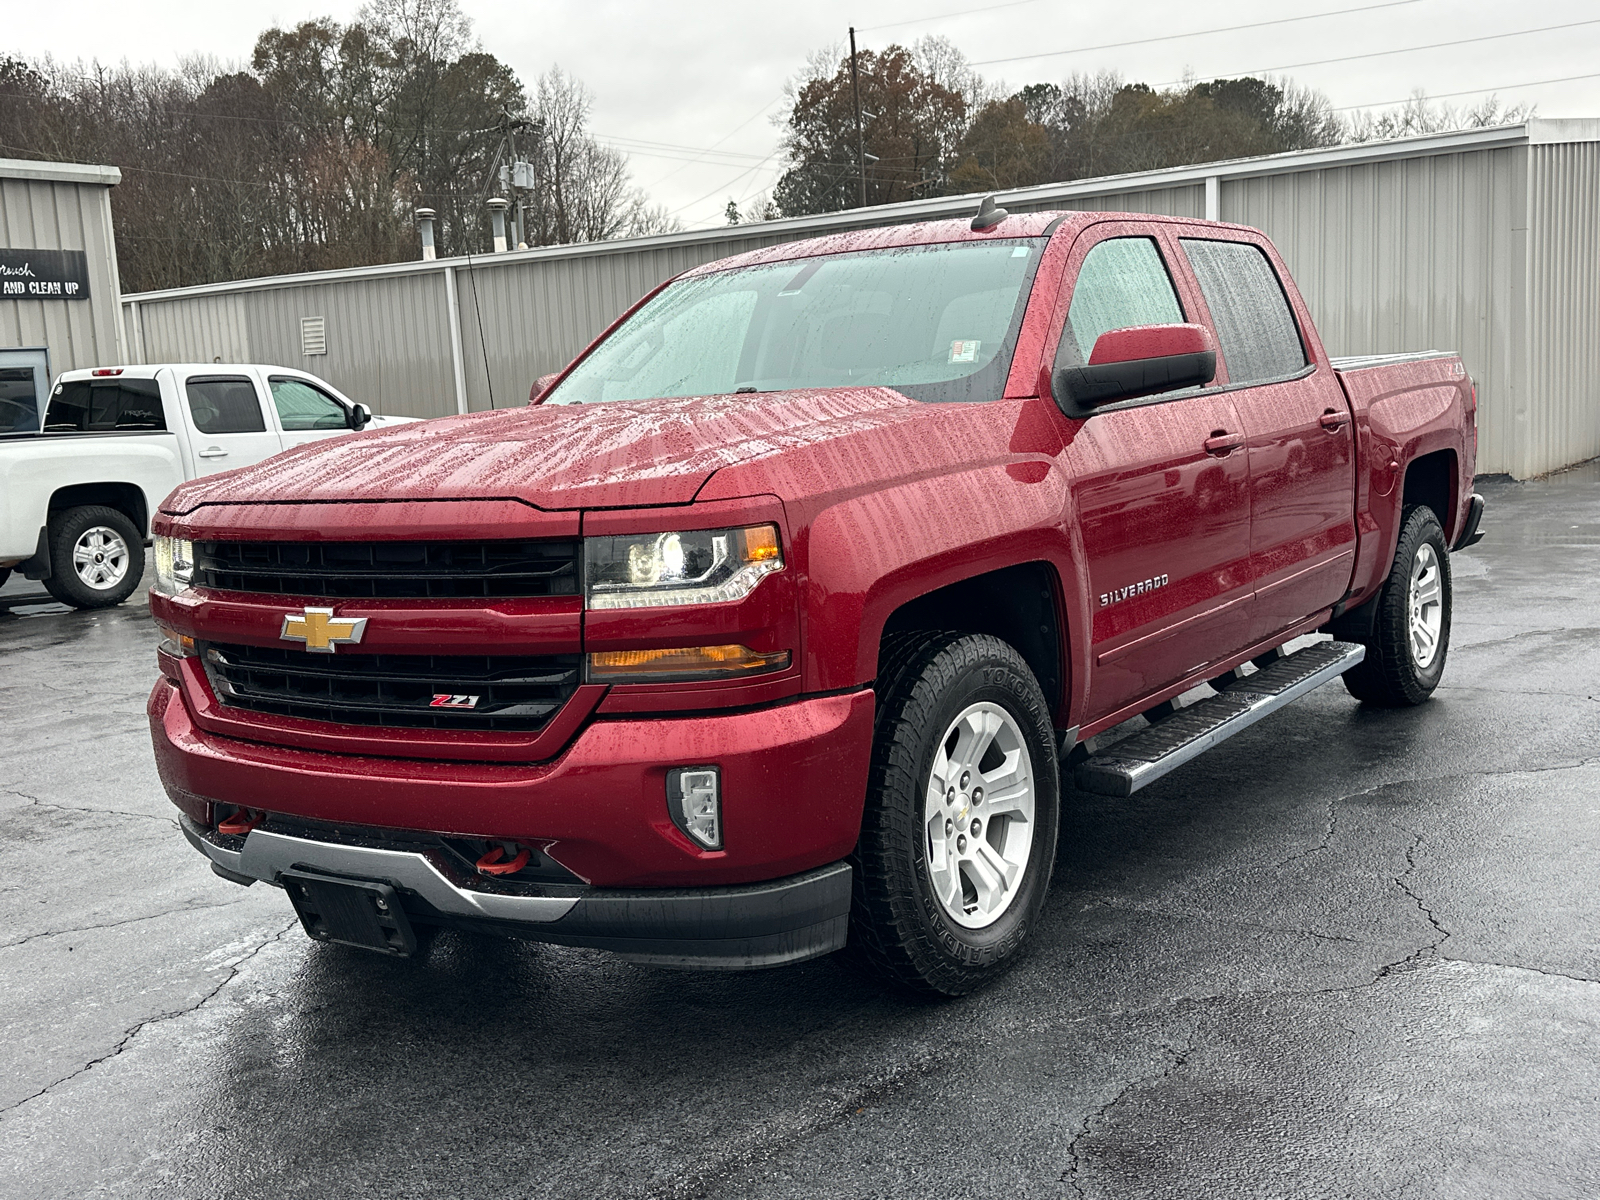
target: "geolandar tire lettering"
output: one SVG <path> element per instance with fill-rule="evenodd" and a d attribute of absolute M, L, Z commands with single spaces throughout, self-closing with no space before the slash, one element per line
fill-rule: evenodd
<path fill-rule="evenodd" d="M 1059 778 L 1050 713 L 1034 676 L 1016 649 L 989 635 L 903 634 L 884 646 L 879 677 L 879 707 L 866 810 L 856 856 L 850 951 L 873 972 L 913 991 L 937 995 L 961 995 L 987 983 L 1017 959 L 1043 905 L 1054 861 L 1059 813 Z"/>
<path fill-rule="evenodd" d="M 1439 685 L 1445 667 L 1451 627 L 1452 587 L 1448 550 L 1438 518 L 1430 507 L 1418 505 L 1405 508 L 1394 562 L 1377 600 L 1372 632 L 1364 641 L 1367 652 L 1364 661 L 1343 675 L 1346 688 L 1358 701 L 1380 707 L 1414 706 L 1425 702 Z"/>

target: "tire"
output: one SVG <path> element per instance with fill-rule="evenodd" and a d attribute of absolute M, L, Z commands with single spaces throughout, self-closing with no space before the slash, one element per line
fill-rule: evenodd
<path fill-rule="evenodd" d="M 935 996 L 963 995 L 989 983 L 1018 959 L 1045 900 L 1055 856 L 1059 809 L 1059 780 L 1055 736 L 1047 704 L 1031 671 L 1015 648 L 989 635 L 943 634 L 898 635 L 883 648 L 872 764 L 861 836 L 853 862 L 854 891 L 850 939 L 851 955 L 871 972 L 913 992 Z M 994 783 L 995 797 L 983 797 L 978 791 L 985 779 Z M 989 818 L 996 799 L 1005 807 Z"/>
<path fill-rule="evenodd" d="M 59 511 L 51 515 L 48 528 L 51 574 L 43 583 L 56 600 L 80 609 L 104 608 L 120 603 L 133 593 L 143 577 L 145 562 L 143 539 L 131 520 L 120 511 L 102 506 L 83 506 Z"/>
<path fill-rule="evenodd" d="M 1406 507 L 1394 562 L 1377 599 L 1371 635 L 1363 640 L 1367 657 L 1342 677 L 1348 692 L 1363 703 L 1378 707 L 1416 706 L 1428 700 L 1441 680 L 1447 656 L 1451 623 L 1452 589 L 1448 549 L 1436 514 L 1427 506 Z"/>

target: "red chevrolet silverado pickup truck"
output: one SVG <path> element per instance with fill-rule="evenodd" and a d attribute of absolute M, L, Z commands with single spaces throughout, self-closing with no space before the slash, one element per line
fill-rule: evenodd
<path fill-rule="evenodd" d="M 1123 213 L 1006 213 L 987 204 L 977 216 L 778 245 L 688 271 L 642 299 L 524 408 L 437 420 L 287 454 L 176 489 L 155 521 L 160 675 L 148 704 L 158 769 L 192 843 L 227 880 L 283 886 L 311 936 L 405 956 L 433 929 L 454 927 L 599 948 L 652 964 L 735 969 L 799 961 L 846 947 L 888 978 L 935 995 L 968 992 L 1013 962 L 1038 918 L 1052 871 L 1064 772 L 1087 791 L 1125 796 L 1335 675 L 1365 704 L 1417 705 L 1439 684 L 1450 633 L 1450 552 L 1479 538 L 1474 387 L 1454 354 L 1330 361 L 1284 264 L 1266 236 L 1248 227 Z"/>

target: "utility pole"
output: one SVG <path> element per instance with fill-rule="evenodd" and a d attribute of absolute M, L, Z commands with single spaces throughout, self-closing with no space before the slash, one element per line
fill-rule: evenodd
<path fill-rule="evenodd" d="M 867 198 L 864 143 L 855 34 L 855 27 L 849 27 L 850 53 L 850 60 L 855 119 L 858 147 L 858 169 L 860 205 L 864 209 L 867 205 Z"/>

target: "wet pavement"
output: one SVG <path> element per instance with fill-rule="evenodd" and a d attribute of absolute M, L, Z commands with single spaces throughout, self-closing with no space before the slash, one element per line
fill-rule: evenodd
<path fill-rule="evenodd" d="M 1430 704 L 1404 712 L 1362 711 L 1335 682 L 1124 802 L 1069 794 L 1052 896 L 1031 957 L 990 991 L 957 1002 L 925 1005 L 887 994 L 830 960 L 748 975 L 691 974 L 631 966 L 594 952 L 443 935 L 425 960 L 400 962 L 307 941 L 280 891 L 220 881 L 178 835 L 151 761 L 142 703 L 154 675 L 154 636 L 142 602 L 99 614 L 61 613 L 14 579 L 0 594 L 0 1197 L 183 1197 L 1001 1197 L 1594 1197 L 1600 1193 L 1600 500 L 1600 467 L 1533 484 L 1487 481 L 1489 539 L 1454 559 L 1457 616 L 1445 684 Z"/>

